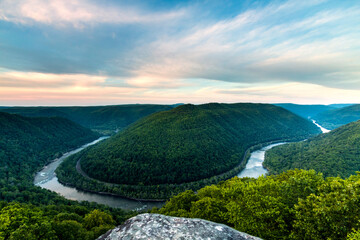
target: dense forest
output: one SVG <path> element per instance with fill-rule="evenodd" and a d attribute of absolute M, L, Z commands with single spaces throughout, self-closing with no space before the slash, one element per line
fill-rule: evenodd
<path fill-rule="evenodd" d="M 235 175 L 245 164 L 239 165 L 239 160 L 246 159 L 250 151 L 245 152 L 250 146 L 261 147 L 261 143 L 289 139 L 298 139 L 319 133 L 319 129 L 309 122 L 281 108 L 265 104 L 206 104 L 201 106 L 185 105 L 167 111 L 153 114 L 138 121 L 108 140 L 68 158 L 57 172 L 60 180 L 71 181 L 80 188 L 104 192 L 111 192 L 137 198 L 164 198 L 182 192 L 169 200 L 162 209 L 153 209 L 153 212 L 174 216 L 195 217 L 226 224 L 239 230 L 267 239 L 352 239 L 359 239 L 360 235 L 360 190 L 359 185 L 360 175 L 348 176 L 358 169 L 355 159 L 360 155 L 357 147 L 360 142 L 360 121 L 339 128 L 327 134 L 323 134 L 302 142 L 283 145 L 268 151 L 270 153 L 284 147 L 291 146 L 290 150 L 312 150 L 308 153 L 288 152 L 284 161 L 290 159 L 289 156 L 308 156 L 306 169 L 312 168 L 324 172 L 324 176 L 341 176 L 324 179 L 322 174 L 311 170 L 291 170 L 281 173 L 288 166 L 283 161 L 276 166 L 286 166 L 278 174 L 256 179 L 245 178 L 222 181 Z M 97 138 L 99 135 L 66 119 L 57 117 L 43 117 L 39 118 L 25 117 L 14 114 L 0 113 L 0 239 L 94 239 L 135 214 L 93 203 L 70 201 L 54 193 L 33 185 L 33 176 L 44 164 L 65 152 Z M 225 165 L 226 157 L 231 160 L 236 155 L 236 167 L 223 170 L 216 176 L 208 175 L 202 180 L 179 184 L 162 184 L 146 185 L 151 178 L 139 178 L 138 185 L 114 184 L 104 184 L 97 180 L 85 178 L 77 172 L 75 166 L 79 159 L 90 156 L 97 148 L 110 150 L 112 146 L 121 149 L 127 158 L 131 151 L 124 151 L 130 147 L 148 158 L 149 164 L 145 164 L 152 175 L 159 174 L 158 170 L 175 174 L 178 169 L 167 169 L 171 163 L 162 162 L 157 168 L 153 167 L 158 157 L 163 162 L 162 156 L 170 156 L 173 163 L 184 155 L 177 155 L 176 149 L 181 150 L 181 154 L 189 154 L 193 152 L 205 156 L 212 149 L 216 150 L 203 163 L 191 154 L 188 160 L 196 165 L 182 165 L 178 163 L 177 167 L 185 166 L 186 171 L 191 172 L 189 167 L 200 167 L 210 171 L 212 158 L 220 157 L 218 164 Z M 142 159 L 130 158 L 134 163 L 134 167 Z M 119 152 L 105 152 L 111 156 L 118 156 Z M 163 146 L 159 150 L 152 148 L 157 145 Z M 272 167 L 268 166 L 271 173 L 275 173 Z M 321 154 L 316 156 L 310 155 L 317 152 Z M 190 147 L 189 153 L 183 150 Z M 234 150 L 226 152 L 230 148 Z"/>
<path fill-rule="evenodd" d="M 74 107 L 12 107 L 0 110 L 5 112 L 17 114 L 30 117 L 50 117 L 54 116 L 66 118 L 83 126 L 102 133 L 105 134 L 110 134 L 117 130 L 121 130 L 130 124 L 143 117 L 155 112 L 168 110 L 177 105 L 161 105 L 139 104 L 133 104 L 131 105 L 98 106 Z"/>
<path fill-rule="evenodd" d="M 74 148 L 82 144 L 87 143 L 99 137 L 99 135 L 67 119 L 54 117 L 48 118 L 33 118 L 23 117 L 18 115 L 5 113 L 0 112 L 0 178 L 5 180 L 11 178 L 16 172 L 22 172 L 21 178 L 26 179 L 30 178 L 35 170 L 42 166 L 50 160 L 61 155 L 66 151 Z"/>
<path fill-rule="evenodd" d="M 266 239 L 294 239 L 305 240 L 310 239 L 314 240 L 331 239 L 359 239 L 360 219 L 360 175 L 355 175 L 343 180 L 337 177 L 324 179 L 321 173 L 317 173 L 313 170 L 290 170 L 284 173 L 256 179 L 250 178 L 234 178 L 221 183 L 203 188 L 194 193 L 193 191 L 186 191 L 172 198 L 160 209 L 153 209 L 153 212 L 167 215 L 183 217 L 200 218 L 228 225 L 238 230 Z"/>
<path fill-rule="evenodd" d="M 360 121 L 357 121 L 338 128 L 328 133 L 317 136 L 306 141 L 287 144 L 273 148 L 267 151 L 264 163 L 264 166 L 269 169 L 269 174 L 275 174 L 280 173 L 289 169 L 293 169 L 297 168 L 304 169 L 314 169 L 321 172 L 326 176 L 333 176 L 348 177 L 360 169 Z"/>
<path fill-rule="evenodd" d="M 76 162 L 81 159 L 81 168 L 89 177 L 109 183 L 126 184 L 142 186 L 164 184 L 179 184 L 208 178 L 228 171 L 239 165 L 247 148 L 260 143 L 288 139 L 299 139 L 319 133 L 319 129 L 310 122 L 279 107 L 267 104 L 205 104 L 203 105 L 183 105 L 171 110 L 153 114 L 138 121 L 116 135 L 77 155 L 71 160 L 66 160 L 57 171 L 59 180 L 80 187 L 88 185 L 88 190 L 98 190 L 101 183 L 92 183 L 89 189 L 90 183 L 79 186 L 80 182 L 89 182 L 84 177 L 80 180 L 78 175 L 69 176 L 69 168 L 75 168 Z M 107 184 L 107 188 L 114 188 Z"/>
<path fill-rule="evenodd" d="M 35 172 L 41 169 L 46 163 L 68 151 L 98 138 L 97 134 L 69 120 L 56 117 L 32 118 L 6 113 L 0 113 L 0 239 L 93 239 L 115 224 L 119 224 L 129 216 L 121 210 L 111 209 L 102 205 L 78 202 L 67 200 L 57 194 L 33 185 L 33 179 Z"/>
<path fill-rule="evenodd" d="M 330 110 L 317 114 L 314 118 L 320 125 L 327 129 L 331 130 L 339 127 L 348 123 L 360 120 L 360 104 L 355 104 L 357 105 L 353 105 L 342 108 Z"/>
<path fill-rule="evenodd" d="M 8 203 L 4 201 L 0 203 L 0 239 L 8 240 L 35 240 L 39 239 L 54 240 L 91 240 L 95 239 L 102 234 L 116 225 L 122 222 L 133 215 L 127 215 L 120 210 L 113 210 L 112 214 L 107 210 L 103 211 L 95 208 L 100 206 L 88 206 L 77 204 L 46 205 L 36 206 L 30 204 L 18 203 L 14 202 Z M 116 222 L 114 219 L 116 216 Z"/>

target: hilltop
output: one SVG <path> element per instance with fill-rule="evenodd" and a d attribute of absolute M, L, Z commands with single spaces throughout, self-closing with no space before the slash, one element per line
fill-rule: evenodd
<path fill-rule="evenodd" d="M 110 183 L 137 185 L 141 186 L 161 184 L 191 182 L 206 178 L 229 171 L 240 163 L 247 148 L 256 144 L 285 139 L 297 139 L 320 133 L 319 129 L 310 122 L 279 107 L 268 104 L 252 104 L 248 103 L 236 104 L 221 104 L 214 103 L 201 105 L 183 105 L 171 110 L 153 114 L 138 121 L 111 138 L 75 156 L 73 162 L 81 159 L 81 167 L 91 178 Z M 75 177 L 71 178 L 64 169 L 69 169 L 68 163 L 64 162 L 60 167 L 58 174 L 60 181 L 66 176 L 66 182 L 71 181 L 75 184 L 80 181 Z"/>

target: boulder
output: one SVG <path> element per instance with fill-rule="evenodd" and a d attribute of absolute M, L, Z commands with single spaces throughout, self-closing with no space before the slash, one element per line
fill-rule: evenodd
<path fill-rule="evenodd" d="M 219 240 L 259 240 L 261 239 L 238 231 L 225 225 L 199 219 L 173 217 L 157 214 L 151 214 L 147 213 L 145 214 L 141 214 L 129 219 L 123 224 L 109 231 L 97 239 L 100 240 L 140 240 L 144 239 L 149 240 L 172 240 L 179 239 L 188 240 L 192 239 L 201 240 L 203 239 L 210 240 L 214 239 Z"/>

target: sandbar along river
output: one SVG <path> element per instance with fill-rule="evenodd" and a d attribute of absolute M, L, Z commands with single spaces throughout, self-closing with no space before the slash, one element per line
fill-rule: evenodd
<path fill-rule="evenodd" d="M 71 200 L 84 201 L 94 202 L 107 205 L 111 207 L 120 208 L 128 210 L 139 210 L 150 209 L 153 207 L 160 207 L 165 203 L 161 202 L 154 202 L 140 201 L 134 200 L 108 195 L 87 192 L 76 189 L 72 187 L 62 185 L 58 180 L 55 173 L 56 168 L 62 163 L 64 159 L 74 154 L 79 152 L 87 147 L 95 144 L 102 140 L 103 140 L 109 137 L 102 137 L 92 142 L 87 144 L 86 144 L 79 148 L 64 154 L 61 158 L 56 159 L 46 166 L 39 172 L 35 175 L 34 184 L 41 187 L 55 192 L 66 198 Z"/>

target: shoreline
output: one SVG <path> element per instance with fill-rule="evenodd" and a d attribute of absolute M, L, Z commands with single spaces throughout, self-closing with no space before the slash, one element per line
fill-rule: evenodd
<path fill-rule="evenodd" d="M 278 143 L 283 142 L 293 142 L 302 141 L 308 138 L 301 136 L 303 137 L 297 137 L 290 139 L 280 139 L 262 143 L 257 144 L 250 147 L 245 151 L 241 160 L 238 165 L 227 171 L 223 173 L 206 178 L 191 182 L 176 184 L 168 184 L 148 185 L 148 187 L 160 186 L 168 186 L 181 187 L 188 184 L 201 184 L 201 182 L 207 180 L 211 181 L 211 179 L 221 177 L 233 171 L 236 173 L 232 173 L 230 177 L 226 177 L 223 179 L 218 180 L 214 183 L 211 183 L 211 185 L 221 181 L 225 181 L 232 178 L 237 176 L 240 172 L 244 170 L 247 163 L 250 157 L 252 152 L 253 152 L 269 145 Z M 73 184 L 62 181 L 58 178 L 58 182 L 66 186 L 72 187 L 76 189 L 81 191 L 103 195 L 113 196 L 141 202 L 143 201 L 150 202 L 164 202 L 170 199 L 171 196 L 165 199 L 140 198 L 134 198 L 124 195 L 108 192 L 97 191 L 80 188 L 73 185 Z M 147 186 L 132 185 L 124 184 L 109 183 L 105 182 L 85 176 L 78 171 L 77 165 L 81 159 L 76 162 L 75 168 L 76 172 L 86 179 L 88 180 L 97 182 L 105 185 L 117 187 L 125 186 L 128 187 L 140 187 L 146 189 Z"/>
<path fill-rule="evenodd" d="M 84 190 L 80 188 L 78 188 L 71 184 L 67 183 L 64 182 L 57 178 L 59 183 L 60 183 L 65 186 L 75 188 L 75 189 L 80 191 L 92 193 L 101 195 L 117 197 L 126 199 L 135 201 L 144 202 L 164 202 L 168 199 L 150 199 L 132 198 L 124 195 L 120 195 L 107 192 L 100 192 L 89 190 Z"/>

